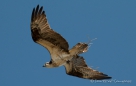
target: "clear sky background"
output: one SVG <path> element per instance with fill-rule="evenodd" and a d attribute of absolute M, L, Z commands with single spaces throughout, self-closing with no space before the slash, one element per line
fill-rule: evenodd
<path fill-rule="evenodd" d="M 56 86 L 103 86 L 128 86 L 132 86 L 136 85 L 136 40 L 136 0 L 49 0 L 19 0 L 1 0 L 0 3 L 0 86 Z M 89 49 L 89 51 L 81 55 L 85 58 L 87 64 L 94 69 L 98 70 L 112 77 L 113 82 L 109 83 L 93 83 L 89 80 L 66 75 L 64 67 L 52 68 L 51 69 L 42 67 L 44 63 L 50 61 L 50 55 L 48 51 L 43 47 L 33 42 L 31 37 L 30 26 L 30 21 L 32 9 L 38 5 L 43 6 L 47 16 L 48 21 L 52 29 L 59 33 L 69 42 L 69 43 L 71 49 L 76 43 L 81 42 L 88 42 L 90 37 L 90 39 L 97 38 Z M 127 80 L 132 81 L 129 83 L 118 83 L 115 81 L 122 81 Z"/>

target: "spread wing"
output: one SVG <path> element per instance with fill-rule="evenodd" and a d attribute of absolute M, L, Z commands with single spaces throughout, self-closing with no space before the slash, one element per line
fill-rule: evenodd
<path fill-rule="evenodd" d="M 108 76 L 109 75 L 104 74 L 101 72 L 94 70 L 86 65 L 84 58 L 80 56 L 74 56 L 76 57 L 72 58 L 72 60 L 67 62 L 65 65 L 66 73 L 69 75 L 75 76 L 80 78 L 89 79 L 98 80 L 104 79 L 108 79 L 112 78 Z"/>
<path fill-rule="evenodd" d="M 40 7 L 40 9 L 38 4 L 35 10 L 35 7 L 32 12 L 31 19 L 31 32 L 33 41 L 43 46 L 48 49 L 50 53 L 52 52 L 52 48 L 56 47 L 63 50 L 68 52 L 68 48 L 69 46 L 66 40 L 58 33 L 52 30 L 49 25 L 47 21 L 46 14 L 45 16 L 45 11 L 43 11 L 43 7 Z"/>

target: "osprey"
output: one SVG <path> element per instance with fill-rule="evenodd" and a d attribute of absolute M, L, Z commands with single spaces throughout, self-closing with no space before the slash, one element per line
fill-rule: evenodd
<path fill-rule="evenodd" d="M 66 70 L 66 73 L 69 75 L 76 76 L 81 78 L 92 79 L 108 79 L 112 78 L 100 72 L 94 70 L 88 67 L 85 62 L 83 57 L 79 56 L 79 54 L 86 52 L 88 49 L 89 44 L 85 43 L 77 43 L 73 48 L 69 50 L 68 48 L 69 48 L 68 42 L 58 33 L 51 29 L 47 21 L 46 14 L 45 16 L 45 11 L 43 11 L 43 7 L 40 7 L 40 9 L 38 4 L 37 7 L 33 9 L 31 17 L 31 33 L 33 41 L 45 47 L 49 52 L 51 56 L 51 60 L 43 65 L 43 67 L 51 68 L 56 67 L 60 67 L 58 66 L 64 65 Z"/>

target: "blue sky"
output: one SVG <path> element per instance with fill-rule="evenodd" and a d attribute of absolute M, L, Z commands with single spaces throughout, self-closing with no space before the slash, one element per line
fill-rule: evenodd
<path fill-rule="evenodd" d="M 136 67 L 135 69 L 136 54 L 136 0 L 49 0 L 31 0 L 23 1 L 16 0 L 12 1 L 6 0 L 1 0 L 0 11 L 0 31 L 1 29 L 0 37 L 1 41 L 0 42 L 0 86 L 48 86 L 46 85 L 55 86 L 53 85 L 62 86 L 69 86 L 73 85 L 84 86 L 82 85 L 89 86 L 93 86 L 91 85 L 99 86 L 103 85 L 108 86 L 132 86 L 136 85 L 135 78 Z M 30 20 L 32 9 L 37 6 L 37 4 L 44 7 L 47 17 L 49 23 L 52 29 L 61 34 L 69 43 L 71 49 L 76 43 L 81 42 L 88 42 L 90 37 L 92 39 L 97 38 L 89 49 L 89 51 L 81 55 L 85 58 L 87 64 L 94 69 L 98 70 L 113 77 L 112 80 L 114 81 L 111 83 L 93 83 L 88 80 L 66 75 L 64 66 L 57 68 L 50 68 L 52 69 L 42 67 L 44 63 L 50 61 L 50 55 L 48 51 L 43 47 L 33 42 L 31 37 L 30 26 Z M 130 80 L 130 83 L 118 83 L 115 81 L 122 81 L 124 80 Z"/>

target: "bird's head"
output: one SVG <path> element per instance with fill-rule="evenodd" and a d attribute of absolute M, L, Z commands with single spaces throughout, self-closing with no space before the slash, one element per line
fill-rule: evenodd
<path fill-rule="evenodd" d="M 52 64 L 49 63 L 51 62 L 46 62 L 43 66 L 43 67 L 52 68 Z"/>

